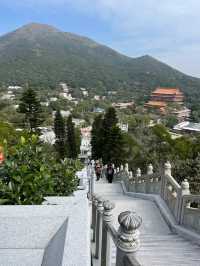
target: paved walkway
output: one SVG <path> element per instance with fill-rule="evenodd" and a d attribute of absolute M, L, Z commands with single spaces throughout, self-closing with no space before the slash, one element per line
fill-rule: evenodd
<path fill-rule="evenodd" d="M 115 203 L 114 216 L 114 226 L 118 228 L 117 216 L 123 211 L 129 210 L 137 212 L 142 218 L 143 222 L 140 228 L 141 238 L 141 247 L 137 254 L 138 261 L 145 266 L 200 266 L 200 247 L 184 239 L 177 235 L 172 233 L 154 202 L 147 200 L 137 198 L 129 197 L 123 194 L 122 185 L 119 183 L 108 184 L 104 179 L 102 179 L 95 183 L 95 193 L 101 195 L 104 199 L 108 199 Z M 115 265 L 116 248 L 112 243 L 112 265 Z M 94 265 L 98 265 L 97 261 Z"/>

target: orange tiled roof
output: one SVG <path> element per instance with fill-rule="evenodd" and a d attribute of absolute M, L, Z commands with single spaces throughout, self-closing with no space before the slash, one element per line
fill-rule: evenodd
<path fill-rule="evenodd" d="M 153 93 L 166 94 L 182 94 L 179 88 L 171 88 L 163 87 L 159 87 L 154 91 L 153 92 Z"/>
<path fill-rule="evenodd" d="M 148 101 L 150 102 L 146 103 L 146 105 L 151 106 L 160 107 L 158 108 L 165 107 L 168 105 L 164 102 L 160 101 Z"/>

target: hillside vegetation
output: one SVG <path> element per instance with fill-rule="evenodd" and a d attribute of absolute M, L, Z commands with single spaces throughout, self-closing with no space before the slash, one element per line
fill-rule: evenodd
<path fill-rule="evenodd" d="M 157 86 L 178 86 L 182 88 L 188 97 L 199 93 L 200 83 L 200 79 L 194 78 L 186 75 L 151 57 L 147 55 L 137 58 L 132 58 L 122 55 L 107 47 L 99 44 L 87 38 L 73 34 L 63 32 L 53 27 L 46 25 L 33 23 L 24 26 L 12 32 L 0 37 L 0 85 L 7 84 L 23 84 L 28 82 L 32 85 L 43 87 L 55 87 L 58 82 L 63 81 L 75 87 L 86 87 L 95 89 L 101 94 L 108 90 L 120 90 L 128 95 L 144 96 Z"/>

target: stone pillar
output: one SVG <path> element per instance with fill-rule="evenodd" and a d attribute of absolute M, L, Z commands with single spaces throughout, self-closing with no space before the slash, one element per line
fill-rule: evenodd
<path fill-rule="evenodd" d="M 171 176 L 171 165 L 169 161 L 167 161 L 164 166 L 164 169 L 161 180 L 161 195 L 164 200 L 165 196 L 164 193 L 165 195 L 166 180 L 166 176 Z"/>
<path fill-rule="evenodd" d="M 130 254 L 134 256 L 136 252 L 140 247 L 140 241 L 139 236 L 140 234 L 138 229 L 141 225 L 143 219 L 134 212 L 128 211 L 126 211 L 121 213 L 118 217 L 118 221 L 120 225 L 118 232 L 117 243 L 117 251 L 116 262 L 116 266 L 123 266 L 123 260 L 126 255 L 132 253 Z"/>
<path fill-rule="evenodd" d="M 127 162 L 125 165 L 125 170 L 128 174 L 129 170 L 129 166 Z"/>
<path fill-rule="evenodd" d="M 189 183 L 187 179 L 183 179 L 185 180 L 181 183 L 181 194 L 182 196 L 186 195 L 190 195 L 190 187 Z"/>
<path fill-rule="evenodd" d="M 92 222 L 91 226 L 93 230 L 92 241 L 95 242 L 96 224 L 97 213 L 97 209 L 98 199 L 97 201 L 98 196 L 97 195 L 93 195 L 92 206 Z"/>
<path fill-rule="evenodd" d="M 133 178 L 133 172 L 131 171 L 129 171 L 129 180 L 132 180 Z"/>
<path fill-rule="evenodd" d="M 109 201 L 105 201 L 103 204 L 104 208 L 103 218 L 102 235 L 102 240 L 101 259 L 101 266 L 110 266 L 111 251 L 110 246 L 111 248 L 111 237 L 107 229 L 107 225 L 108 227 L 110 223 L 111 225 L 113 220 L 112 210 L 114 209 L 115 205 Z"/>
<path fill-rule="evenodd" d="M 141 179 L 140 181 L 141 175 L 141 170 L 139 167 L 136 171 L 136 184 L 135 189 L 137 193 L 138 191 L 138 186 L 140 182 L 141 184 Z"/>
<path fill-rule="evenodd" d="M 98 197 L 97 211 L 96 224 L 96 238 L 95 236 L 96 240 L 95 257 L 97 259 L 99 258 L 99 254 L 101 254 L 100 250 L 102 245 L 102 214 L 104 209 L 103 204 L 103 199 L 100 197 Z"/>
<path fill-rule="evenodd" d="M 93 195 L 95 191 L 95 177 L 96 177 L 94 169 L 92 169 L 91 174 L 91 194 Z"/>
<path fill-rule="evenodd" d="M 152 164 L 149 164 L 147 167 L 147 175 L 152 175 L 153 173 L 153 168 Z"/>
<path fill-rule="evenodd" d="M 152 184 L 151 184 L 153 181 L 151 176 L 153 175 L 153 168 L 152 164 L 149 164 L 147 167 L 147 177 L 145 181 L 146 182 L 145 187 L 146 194 L 147 193 L 151 193 L 152 191 L 151 192 L 152 188 Z"/>
<path fill-rule="evenodd" d="M 169 161 L 167 161 L 164 166 L 164 175 L 168 175 L 171 176 L 171 165 Z"/>
<path fill-rule="evenodd" d="M 181 183 L 181 194 L 182 196 L 186 195 L 190 195 L 191 194 L 190 189 L 190 185 L 187 179 L 183 179 L 185 180 Z M 187 208 L 189 208 L 191 204 L 190 203 L 189 201 L 186 205 Z"/>

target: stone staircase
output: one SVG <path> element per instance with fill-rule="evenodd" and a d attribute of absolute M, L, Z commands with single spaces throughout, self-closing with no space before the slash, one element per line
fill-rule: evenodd
<path fill-rule="evenodd" d="M 134 211 L 143 218 L 143 222 L 140 231 L 141 246 L 136 257 L 139 262 L 144 266 L 200 266 L 200 247 L 176 234 L 173 234 L 170 230 L 168 226 L 154 202 L 138 198 L 135 198 L 124 195 L 122 187 L 120 183 L 109 184 L 104 180 L 99 180 L 95 185 L 95 193 L 101 195 L 104 199 L 108 199 L 115 203 L 115 208 L 113 213 L 114 217 L 114 227 L 118 228 L 117 218 L 120 212 L 127 210 Z M 112 241 L 112 248 L 111 261 L 113 266 L 116 265 L 116 247 Z"/>

